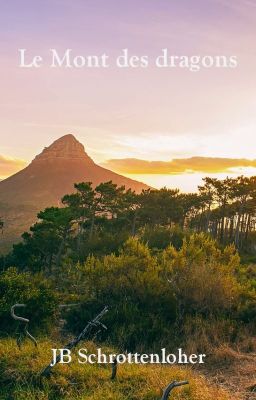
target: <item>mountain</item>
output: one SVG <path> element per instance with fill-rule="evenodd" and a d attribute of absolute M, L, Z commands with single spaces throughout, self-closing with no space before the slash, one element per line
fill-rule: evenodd
<path fill-rule="evenodd" d="M 27 167 L 10 177 L 0 182 L 0 216 L 5 220 L 5 229 L 4 234 L 0 239 L 0 252 L 6 245 L 10 245 L 13 241 L 17 241 L 21 234 L 26 230 L 35 222 L 37 212 L 48 206 L 60 205 L 63 195 L 74 191 L 74 183 L 89 181 L 95 186 L 102 182 L 110 181 L 111 180 L 119 186 L 124 185 L 127 189 L 130 188 L 138 192 L 148 188 L 147 185 L 125 177 L 95 164 L 85 151 L 84 147 L 71 133 L 58 139 L 51 145 L 43 150 Z"/>

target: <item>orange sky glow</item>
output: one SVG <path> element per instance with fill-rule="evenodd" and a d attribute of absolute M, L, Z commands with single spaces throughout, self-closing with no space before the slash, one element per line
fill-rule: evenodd
<path fill-rule="evenodd" d="M 256 175 L 256 73 L 256 53 L 255 48 L 256 26 L 256 3 L 251 0 L 221 0 L 143 1 L 122 2 L 115 0 L 108 1 L 96 0 L 92 2 L 60 0 L 48 0 L 36 2 L 15 0 L 3 3 L 0 18 L 1 33 L 0 68 L 1 85 L 0 98 L 0 179 L 6 178 L 22 168 L 55 139 L 71 132 L 83 143 L 88 154 L 97 162 L 113 170 L 143 181 L 155 187 L 178 187 L 186 191 L 195 190 L 202 177 L 211 174 L 218 176 Z M 128 48 L 131 53 L 139 55 L 147 54 L 152 60 L 166 47 L 171 54 L 186 55 L 199 54 L 237 56 L 239 67 L 232 69 L 207 69 L 196 72 L 180 69 L 159 69 L 155 68 L 119 69 L 112 66 L 108 69 L 51 69 L 47 64 L 42 68 L 32 70 L 19 68 L 18 48 L 27 48 L 29 55 L 38 54 L 47 59 L 49 49 L 54 47 L 61 51 L 71 47 L 75 54 L 100 54 L 106 51 L 113 60 L 123 48 Z"/>

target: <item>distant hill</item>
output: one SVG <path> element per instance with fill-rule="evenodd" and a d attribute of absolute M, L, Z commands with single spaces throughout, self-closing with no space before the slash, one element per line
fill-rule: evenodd
<path fill-rule="evenodd" d="M 5 228 L 4 233 L 0 238 L 0 252 L 18 239 L 22 233 L 26 230 L 35 222 L 37 212 L 47 206 L 60 205 L 60 201 L 64 194 L 71 193 L 74 189 L 74 183 L 85 181 L 90 181 L 95 186 L 102 182 L 110 181 L 111 180 L 119 186 L 124 185 L 126 187 L 138 192 L 148 188 L 146 184 L 130 179 L 97 165 L 86 153 L 83 145 L 72 135 L 68 134 L 56 140 L 53 144 L 46 148 L 25 168 L 7 179 L 0 181 L 0 216 L 5 220 Z"/>

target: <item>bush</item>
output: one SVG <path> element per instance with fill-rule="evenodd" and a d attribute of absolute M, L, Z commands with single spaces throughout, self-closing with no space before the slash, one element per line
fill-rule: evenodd
<path fill-rule="evenodd" d="M 132 350 L 141 346 L 151 346 L 158 341 L 158 347 L 161 340 L 167 336 L 170 326 L 174 322 L 176 315 L 176 304 L 167 281 L 161 274 L 161 269 L 147 247 L 135 239 L 131 238 L 126 243 L 120 254 L 107 256 L 102 260 L 90 256 L 84 266 L 84 274 L 87 288 L 83 304 L 80 310 L 72 311 L 68 317 L 69 324 L 77 331 L 81 330 L 86 322 L 105 305 L 110 306 L 110 311 L 104 320 L 109 328 L 107 335 L 111 338 L 112 342 L 123 348 Z"/>
<path fill-rule="evenodd" d="M 147 226 L 141 230 L 139 237 L 142 242 L 147 244 L 151 249 L 157 249 L 162 250 L 167 248 L 171 243 L 176 249 L 180 249 L 182 245 L 184 237 L 184 231 L 177 227 L 173 228 L 160 226 L 159 224 L 155 226 Z"/>
<path fill-rule="evenodd" d="M 233 246 L 228 246 L 224 250 L 220 250 L 216 242 L 204 234 L 194 234 L 184 241 L 182 248 L 178 251 L 171 246 L 163 252 L 162 263 L 169 276 L 169 281 L 179 303 L 179 311 L 183 314 L 200 314 L 206 316 L 217 315 L 224 316 L 238 309 L 239 305 L 240 297 L 242 293 L 242 287 L 238 281 L 237 274 L 239 267 L 240 260 L 238 254 Z"/>
<path fill-rule="evenodd" d="M 255 314 L 255 307 L 252 300 L 254 291 L 242 279 L 240 261 L 238 254 L 233 246 L 228 246 L 223 249 L 219 248 L 217 242 L 204 234 L 194 234 L 184 240 L 182 247 L 178 250 L 171 246 L 156 256 L 152 255 L 152 250 L 135 238 L 131 238 L 127 241 L 118 255 L 108 255 L 103 258 L 89 257 L 84 265 L 78 265 L 69 272 L 67 281 L 70 287 L 76 287 L 80 292 L 80 299 L 74 299 L 82 302 L 81 309 L 72 310 L 67 317 L 70 328 L 77 332 L 83 328 L 84 324 L 106 305 L 110 306 L 110 311 L 105 320 L 109 328 L 106 337 L 111 338 L 111 342 L 120 347 L 131 349 L 138 348 L 148 349 L 153 347 L 157 344 L 166 346 L 183 343 L 185 346 L 188 339 L 186 321 L 190 321 L 189 325 L 194 326 L 201 320 L 198 331 L 202 330 L 202 336 L 215 325 L 221 328 L 214 330 L 215 340 L 210 340 L 211 344 L 216 343 L 222 336 L 221 330 L 223 326 L 235 326 L 240 319 L 247 323 Z M 235 335 L 228 329 L 227 337 L 232 341 Z"/>
<path fill-rule="evenodd" d="M 57 298 L 48 281 L 40 275 L 32 275 L 29 273 L 19 273 L 16 268 L 11 267 L 0 274 L 0 330 L 4 333 L 9 333 L 13 332 L 18 323 L 11 318 L 10 313 L 11 306 L 18 303 L 26 304 L 26 308 L 19 310 L 20 314 L 30 320 L 30 326 L 34 329 L 46 330 L 50 325 L 54 318 L 56 312 Z"/>

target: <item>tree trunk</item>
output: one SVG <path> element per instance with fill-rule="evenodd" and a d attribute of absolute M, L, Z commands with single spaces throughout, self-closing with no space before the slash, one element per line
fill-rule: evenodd
<path fill-rule="evenodd" d="M 90 231 L 89 235 L 89 239 L 91 240 L 93 236 L 95 223 L 95 213 L 93 213 L 91 221 Z"/>
<path fill-rule="evenodd" d="M 64 234 L 61 242 L 59 248 L 56 258 L 56 266 L 57 268 L 61 265 L 60 264 L 61 259 L 65 244 L 66 240 L 67 232 L 67 228 L 64 232 Z"/>

